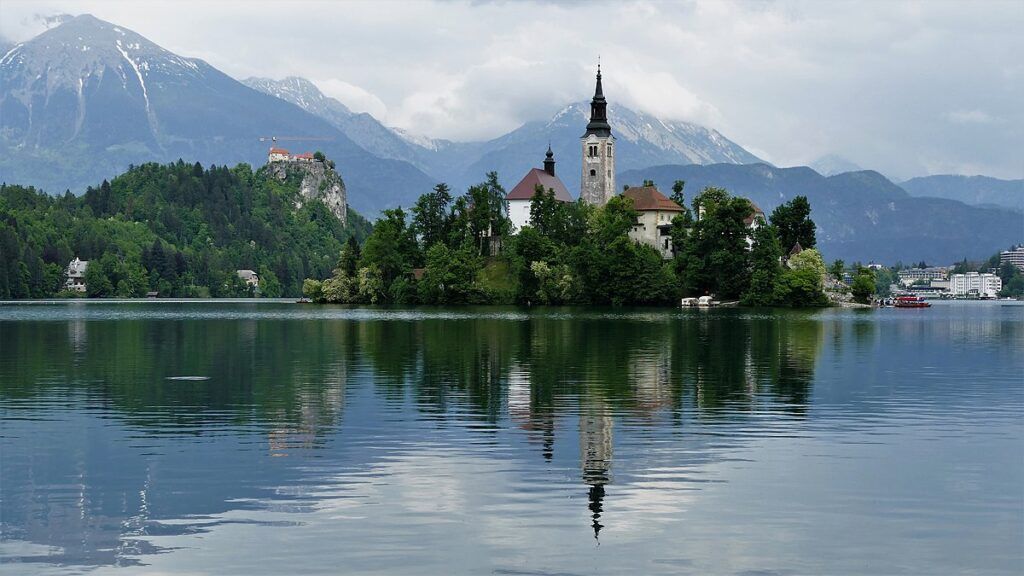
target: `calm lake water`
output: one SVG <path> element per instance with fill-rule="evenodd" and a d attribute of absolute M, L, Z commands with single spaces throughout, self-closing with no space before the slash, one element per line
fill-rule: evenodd
<path fill-rule="evenodd" d="M 465 308 L 388 310 L 309 306 L 280 302 L 74 302 L 0 305 L 0 574 L 491 574 L 518 575 L 668 574 L 1024 574 L 1024 306 L 997 303 L 939 303 L 929 310 L 698 311 Z"/>

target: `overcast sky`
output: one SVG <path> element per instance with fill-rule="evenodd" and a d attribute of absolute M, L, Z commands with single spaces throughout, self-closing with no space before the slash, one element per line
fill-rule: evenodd
<path fill-rule="evenodd" d="M 716 129 L 758 155 L 780 166 L 804 164 L 829 153 L 898 178 L 939 173 L 985 174 L 1005 178 L 1024 178 L 1024 2 L 674 2 L 294 2 L 276 1 L 128 2 L 96 0 L 1 0 L 0 35 L 21 42 L 46 28 L 40 15 L 88 13 L 132 29 L 178 54 L 201 58 L 235 77 L 303 75 L 356 111 L 368 111 L 385 123 L 423 134 L 459 140 L 492 138 L 531 120 L 546 118 L 568 103 L 592 95 L 594 65 L 601 54 L 608 99 L 666 118 L 694 121 Z"/>

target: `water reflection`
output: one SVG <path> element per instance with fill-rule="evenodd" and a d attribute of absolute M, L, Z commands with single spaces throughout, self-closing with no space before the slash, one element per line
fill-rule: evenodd
<path fill-rule="evenodd" d="M 106 319 L 93 308 L 85 318 L 71 306 L 34 319 L 0 320 L 0 409 L 4 416 L 0 555 L 10 561 L 73 566 L 133 566 L 176 551 L 173 538 L 205 533 L 227 524 L 300 526 L 317 518 L 327 502 L 358 498 L 352 487 L 406 481 L 408 502 L 388 503 L 436 523 L 462 513 L 467 523 L 483 522 L 487 514 L 428 504 L 463 483 L 445 474 L 443 454 L 505 464 L 493 478 L 513 476 L 507 489 L 535 496 L 536 502 L 493 496 L 490 505 L 557 523 L 586 514 L 578 526 L 603 545 L 626 543 L 657 513 L 677 516 L 686 502 L 679 490 L 696 491 L 743 447 L 766 439 L 812 437 L 820 425 L 804 425 L 816 405 L 824 418 L 839 404 L 864 421 L 842 420 L 840 429 L 870 425 L 897 404 L 879 404 L 879 398 L 912 397 L 919 407 L 957 392 L 941 382 L 922 395 L 908 381 L 870 381 L 873 386 L 888 386 L 885 397 L 852 384 L 866 354 L 885 349 L 887 371 L 901 362 L 949 370 L 959 357 L 931 351 L 956 346 L 987 349 L 998 360 L 1022 340 L 1022 319 L 957 317 L 937 322 L 801 312 L 748 313 L 739 311 L 595 314 L 573 312 L 445 317 L 409 314 L 364 319 L 268 306 L 262 318 L 246 303 L 239 318 L 193 318 L 184 304 L 179 315 Z M 426 486 L 400 465 L 421 452 L 432 482 Z M 1004 385 L 1020 359 L 976 382 L 980 387 Z M 550 504 L 566 477 L 570 506 Z M 1010 418 L 1022 413 L 1019 394 L 1002 406 Z M 673 563 L 662 563 L 647 571 L 673 572 Z M 366 529 L 385 529 L 386 518 L 377 518 Z"/>

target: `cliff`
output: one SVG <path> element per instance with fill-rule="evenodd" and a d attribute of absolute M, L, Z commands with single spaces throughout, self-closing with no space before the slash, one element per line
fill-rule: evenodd
<path fill-rule="evenodd" d="M 267 164 L 268 173 L 273 177 L 281 181 L 287 180 L 289 176 L 294 174 L 302 178 L 299 188 L 300 196 L 295 202 L 295 207 L 300 209 L 305 201 L 317 199 L 321 200 L 343 225 L 347 225 L 347 194 L 345 185 L 339 174 L 324 162 L 318 161 L 309 162 L 289 161 L 278 161 Z"/>

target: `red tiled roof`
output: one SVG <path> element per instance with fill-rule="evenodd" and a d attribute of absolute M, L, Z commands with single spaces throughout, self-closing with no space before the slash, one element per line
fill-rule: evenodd
<path fill-rule="evenodd" d="M 289 155 L 289 151 L 285 149 L 279 148 L 272 148 L 274 147 L 270 148 L 270 154 L 276 154 Z"/>
<path fill-rule="evenodd" d="M 634 208 L 639 211 L 663 211 L 682 212 L 683 208 L 661 193 L 653 186 L 645 186 L 641 187 L 629 187 L 622 195 L 633 200 Z"/>
<path fill-rule="evenodd" d="M 572 202 L 573 200 L 565 186 L 557 176 L 550 175 L 542 169 L 532 168 L 524 177 L 506 196 L 507 200 L 531 200 L 535 194 L 537 185 L 541 185 L 545 190 L 550 189 L 554 190 L 555 198 L 564 202 Z"/>
<path fill-rule="evenodd" d="M 302 159 L 313 159 L 315 156 L 311 153 L 306 152 L 308 153 L 303 153 L 292 156 L 295 158 Z"/>
<path fill-rule="evenodd" d="M 758 205 L 751 200 L 747 199 L 750 203 L 753 209 L 753 213 L 752 213 L 746 218 L 744 220 L 745 225 L 749 226 L 753 223 L 754 219 L 759 215 L 761 219 L 765 219 L 765 215 Z"/>

